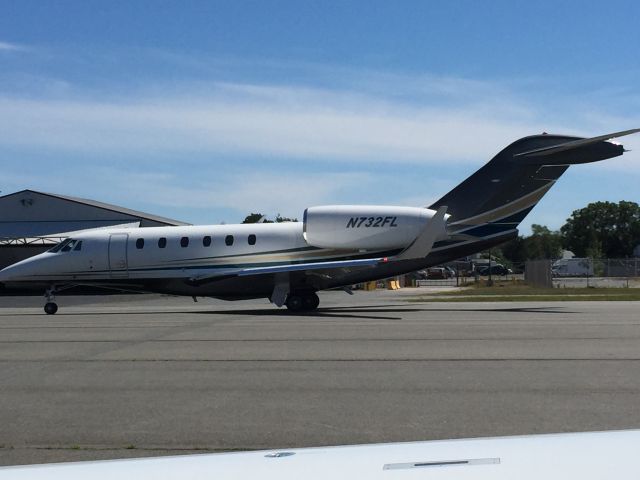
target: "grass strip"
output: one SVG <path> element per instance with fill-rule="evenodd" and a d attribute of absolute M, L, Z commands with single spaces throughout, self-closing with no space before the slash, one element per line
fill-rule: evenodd
<path fill-rule="evenodd" d="M 609 287 L 593 288 L 541 288 L 529 286 L 521 282 L 517 283 L 507 281 L 505 282 L 497 282 L 492 286 L 487 286 L 483 284 L 474 285 L 459 291 L 435 292 L 417 296 L 407 300 L 417 302 L 498 302 L 521 301 L 640 301 L 640 288 L 613 288 Z"/>
<path fill-rule="evenodd" d="M 568 301 L 640 301 L 640 294 L 635 295 L 539 295 L 490 295 L 468 296 L 424 296 L 407 299 L 411 302 L 509 302 L 538 301 L 553 301 L 557 302 Z"/>

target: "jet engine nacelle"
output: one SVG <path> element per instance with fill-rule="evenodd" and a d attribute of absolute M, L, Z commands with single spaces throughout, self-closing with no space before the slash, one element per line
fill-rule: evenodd
<path fill-rule="evenodd" d="M 429 209 L 416 207 L 335 205 L 313 207 L 306 209 L 304 213 L 304 237 L 308 244 L 322 248 L 367 249 L 389 249 L 404 248 L 410 245 L 422 231 L 427 223 L 436 212 Z M 443 229 L 442 236 L 447 236 Z"/>

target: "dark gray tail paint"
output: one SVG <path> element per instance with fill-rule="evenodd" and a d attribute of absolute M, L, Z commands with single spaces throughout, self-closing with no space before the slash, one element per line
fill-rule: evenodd
<path fill-rule="evenodd" d="M 449 222 L 453 232 L 479 237 L 486 237 L 515 229 L 558 178 L 573 164 L 594 162 L 622 155 L 624 150 L 622 146 L 608 142 L 602 141 L 542 155 L 525 153 L 577 141 L 578 137 L 543 134 L 519 139 L 501 151 L 488 163 L 428 208 L 435 209 L 445 204 L 448 208 L 447 213 L 452 216 Z"/>

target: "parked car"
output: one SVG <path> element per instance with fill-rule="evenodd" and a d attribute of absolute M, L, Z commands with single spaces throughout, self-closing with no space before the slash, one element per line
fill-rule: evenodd
<path fill-rule="evenodd" d="M 490 268 L 491 268 L 491 275 L 502 276 L 514 273 L 511 269 L 507 268 L 500 264 L 492 264 Z M 489 266 L 483 266 L 477 270 L 479 275 L 484 276 L 489 276 Z"/>
<path fill-rule="evenodd" d="M 443 267 L 431 267 L 426 270 L 427 275 L 427 279 L 445 279 L 450 278 L 453 276 L 447 268 Z"/>
<path fill-rule="evenodd" d="M 449 266 L 445 266 L 444 268 L 449 272 L 450 276 L 451 277 L 455 277 L 457 274 L 455 269 Z"/>

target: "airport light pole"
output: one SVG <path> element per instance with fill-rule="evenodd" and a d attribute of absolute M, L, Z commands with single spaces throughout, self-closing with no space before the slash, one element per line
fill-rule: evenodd
<path fill-rule="evenodd" d="M 491 261 L 492 256 L 491 254 L 492 250 L 490 248 L 489 250 L 489 259 L 488 276 L 488 280 L 487 284 L 488 286 L 492 286 L 493 284 L 492 280 Z"/>

